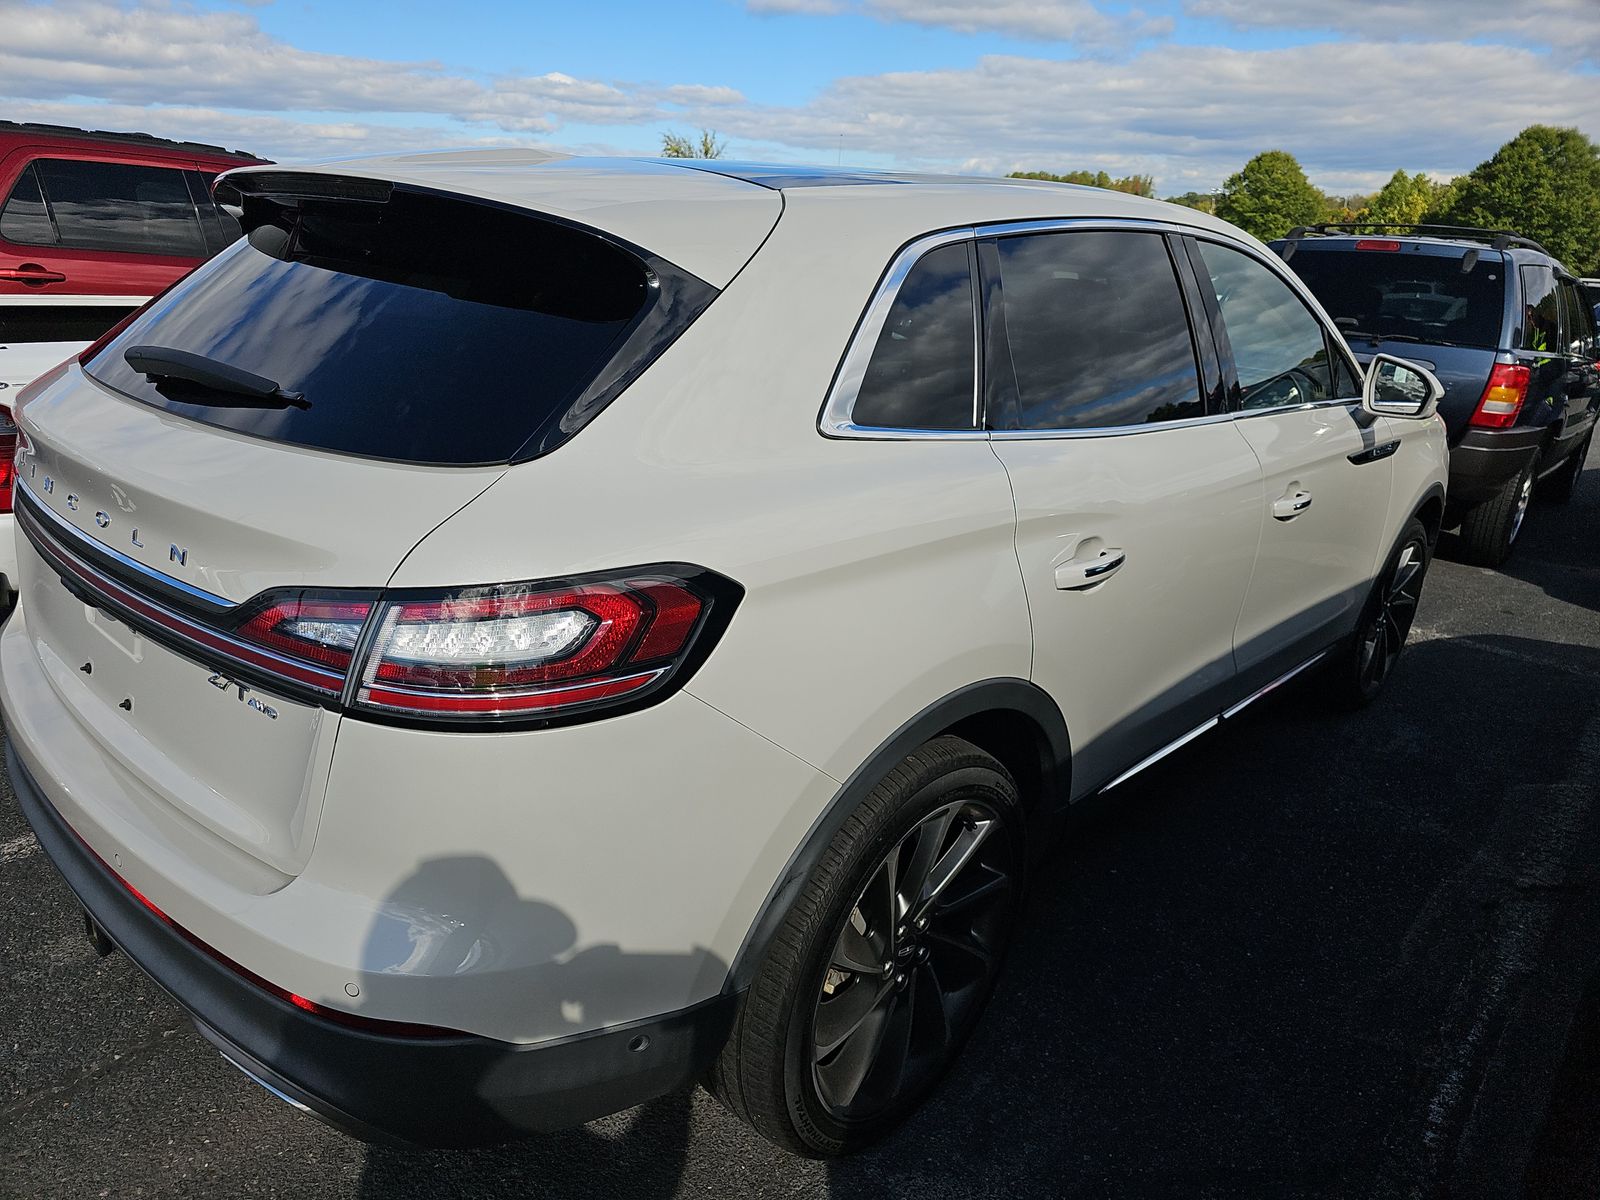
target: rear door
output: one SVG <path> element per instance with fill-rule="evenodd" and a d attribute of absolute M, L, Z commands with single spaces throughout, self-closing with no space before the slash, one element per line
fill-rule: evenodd
<path fill-rule="evenodd" d="M 1191 262 L 1215 303 L 1216 327 L 1238 414 L 1236 426 L 1258 459 L 1265 482 L 1258 517 L 1260 547 L 1233 641 L 1244 692 L 1265 685 L 1353 629 L 1387 547 L 1383 545 L 1398 440 L 1385 421 L 1368 419 L 1360 409 L 1360 380 L 1346 352 L 1271 260 L 1213 240 L 1189 242 Z"/>
<path fill-rule="evenodd" d="M 1250 448 L 1226 416 L 1209 413 L 1201 379 L 1215 379 L 1215 359 L 1208 343 L 1198 364 L 1187 308 L 1167 237 L 1155 229 L 1075 227 L 994 239 L 980 246 L 995 300 L 989 325 L 986 401 L 992 446 L 1010 474 L 1017 510 L 1017 551 L 1034 624 L 1034 679 L 1057 700 L 1074 740 L 1074 792 L 1098 788 L 1147 754 L 1214 720 L 1235 678 L 1231 636 L 1255 558 L 1263 496 L 1260 469 Z"/>
<path fill-rule="evenodd" d="M 40 151 L 22 169 L 0 209 L 0 268 L 34 275 L 24 286 L 40 294 L 154 295 L 211 253 L 181 162 L 166 166 L 116 161 L 112 157 Z"/>
<path fill-rule="evenodd" d="M 1585 300 L 1575 279 L 1564 278 L 1559 282 L 1563 305 L 1563 343 L 1566 353 L 1567 372 L 1564 378 L 1565 402 L 1564 424 L 1561 433 L 1563 442 L 1571 446 L 1586 435 L 1594 420 L 1595 409 L 1600 403 L 1600 374 L 1597 370 L 1596 329 L 1592 310 Z"/>

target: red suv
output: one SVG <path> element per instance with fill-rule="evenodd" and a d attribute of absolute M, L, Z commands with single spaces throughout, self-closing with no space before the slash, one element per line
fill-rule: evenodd
<path fill-rule="evenodd" d="M 211 197 L 212 181 L 225 169 L 266 161 L 219 147 L 132 134 L 90 132 L 65 127 L 0 121 L 0 617 L 8 607 L 17 572 L 12 541 L 11 493 L 16 432 L 9 414 L 10 402 L 24 384 L 85 347 L 154 294 L 166 288 L 240 235 L 239 223 Z"/>
<path fill-rule="evenodd" d="M 157 293 L 239 236 L 238 221 L 213 201 L 211 183 L 223 170 L 264 160 L 214 146 L 161 139 L 146 135 L 91 132 L 63 127 L 0 121 L 0 302 L 0 343 L 91 341 L 143 299 Z"/>

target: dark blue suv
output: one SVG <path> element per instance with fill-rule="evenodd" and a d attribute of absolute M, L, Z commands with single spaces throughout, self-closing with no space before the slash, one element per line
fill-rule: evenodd
<path fill-rule="evenodd" d="M 1400 355 L 1430 367 L 1447 389 L 1438 411 L 1447 424 L 1451 453 L 1446 528 L 1459 526 L 1461 554 L 1470 561 L 1494 567 L 1509 556 L 1538 483 L 1540 495 L 1560 502 L 1571 496 L 1591 441 L 1600 404 L 1595 309 L 1574 276 L 1538 243 L 1511 233 L 1441 226 L 1360 227 L 1381 233 L 1356 233 L 1351 226 L 1323 225 L 1297 229 L 1272 245 L 1311 288 L 1362 363 L 1381 351 Z"/>

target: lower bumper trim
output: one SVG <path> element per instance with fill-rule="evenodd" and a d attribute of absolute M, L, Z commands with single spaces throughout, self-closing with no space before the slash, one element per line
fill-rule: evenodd
<path fill-rule="evenodd" d="M 365 1141 L 451 1148 L 495 1144 L 524 1134 L 570 1127 L 625 1109 L 688 1085 L 702 1076 L 729 1033 L 738 996 L 730 992 L 666 1016 L 525 1046 L 476 1036 L 412 1038 L 344 1026 L 307 1012 L 257 987 L 153 915 L 80 841 L 42 792 L 7 736 L 7 769 L 22 810 L 43 848 L 89 915 L 128 957 L 187 1010 L 199 1029 L 229 1061 L 282 1099 Z"/>

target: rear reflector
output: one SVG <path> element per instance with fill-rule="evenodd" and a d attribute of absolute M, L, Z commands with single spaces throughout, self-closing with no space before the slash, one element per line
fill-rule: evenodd
<path fill-rule="evenodd" d="M 1401 250 L 1402 245 L 1399 241 L 1387 239 L 1359 239 L 1354 246 L 1357 251 L 1384 251 L 1395 252 Z"/>
<path fill-rule="evenodd" d="M 1469 422 L 1471 426 L 1479 428 L 1507 428 L 1515 423 L 1526 397 L 1530 382 L 1530 369 L 1524 365 L 1497 363 L 1493 368 L 1484 392 Z"/>

